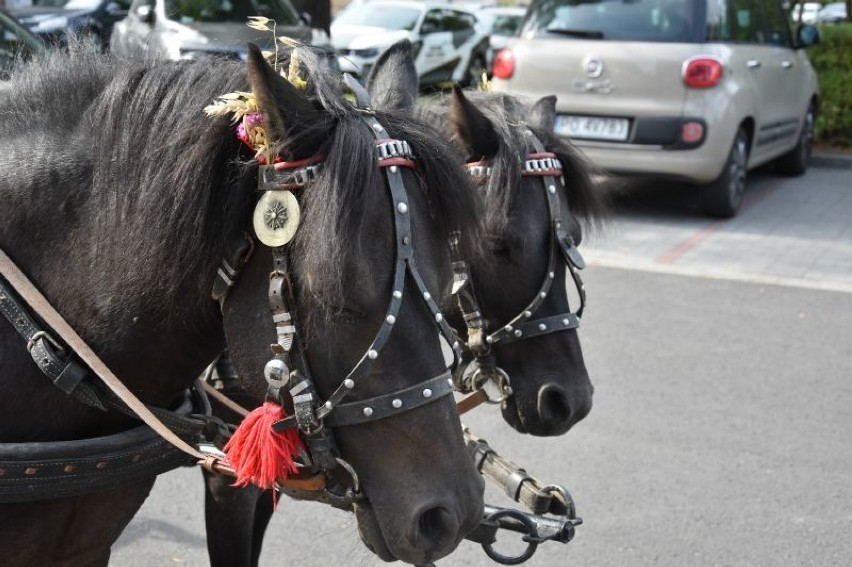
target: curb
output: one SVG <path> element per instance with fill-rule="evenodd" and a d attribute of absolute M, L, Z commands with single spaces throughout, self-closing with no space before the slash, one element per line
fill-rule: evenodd
<path fill-rule="evenodd" d="M 819 167 L 824 167 L 848 169 L 852 169 L 852 153 L 836 152 L 821 150 L 814 150 L 809 161 L 809 165 Z"/>

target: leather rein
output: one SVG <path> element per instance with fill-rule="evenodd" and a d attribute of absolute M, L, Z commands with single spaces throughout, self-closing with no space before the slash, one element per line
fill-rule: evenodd
<path fill-rule="evenodd" d="M 512 395 L 510 376 L 498 366 L 492 350 L 492 346 L 515 342 L 555 332 L 578 328 L 586 303 L 585 288 L 579 273 L 586 265 L 563 221 L 562 208 L 563 166 L 556 155 L 545 151 L 543 142 L 528 128 L 526 134 L 534 150 L 524 162 L 522 176 L 539 178 L 546 197 L 550 221 L 550 240 L 549 264 L 538 292 L 524 309 L 507 323 L 489 331 L 477 298 L 467 262 L 460 256 L 457 236 L 451 240 L 454 278 L 452 293 L 456 299 L 467 329 L 467 340 L 460 340 L 464 353 L 474 358 L 466 367 L 458 367 L 454 378 L 459 391 L 472 394 L 460 403 L 465 409 L 486 401 L 499 404 Z M 579 294 L 580 305 L 576 312 L 569 311 L 536 319 L 532 319 L 550 293 L 556 273 L 557 249 L 565 263 Z M 492 167 L 489 162 L 475 162 L 466 164 L 470 176 L 479 180 L 487 179 L 491 175 Z M 499 395 L 492 399 L 484 388 L 490 381 L 497 387 Z M 566 199 L 563 206 L 570 214 L 570 206 Z"/>

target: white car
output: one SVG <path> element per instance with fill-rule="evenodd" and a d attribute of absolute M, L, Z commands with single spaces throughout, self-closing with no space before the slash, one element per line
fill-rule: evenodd
<path fill-rule="evenodd" d="M 817 22 L 819 12 L 822 8 L 821 3 L 811 2 L 806 2 L 804 5 L 804 9 L 802 9 L 803 4 L 795 4 L 791 13 L 791 17 L 794 23 L 803 23 L 812 24 Z"/>
<path fill-rule="evenodd" d="M 379 55 L 396 42 L 406 38 L 412 42 L 416 68 L 421 84 L 432 84 L 449 81 L 457 81 L 463 84 L 476 84 L 487 64 L 488 37 L 479 27 L 476 16 L 471 12 L 455 5 L 406 1 L 373 1 L 350 6 L 340 14 L 331 24 L 331 42 L 337 53 L 340 70 L 358 77 L 366 77 Z"/>
<path fill-rule="evenodd" d="M 629 2 L 606 0 L 533 0 L 518 36 L 495 56 L 493 89 L 537 98 L 556 94 L 556 133 L 571 138 L 592 162 L 611 173 L 677 179 L 700 187 L 696 194 L 708 214 L 719 217 L 733 217 L 741 203 L 748 171 L 773 160 L 782 173 L 803 174 L 808 165 L 815 117 L 820 105 L 817 77 L 803 49 L 819 41 L 819 32 L 813 25 L 801 24 L 792 29 L 779 0 L 633 0 Z"/>

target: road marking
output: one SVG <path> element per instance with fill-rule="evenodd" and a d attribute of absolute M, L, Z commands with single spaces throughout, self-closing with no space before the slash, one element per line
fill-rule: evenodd
<path fill-rule="evenodd" d="M 712 267 L 686 266 L 627 257 L 615 254 L 588 251 L 587 262 L 590 266 L 606 267 L 682 276 L 770 285 L 775 285 L 803 289 L 847 293 L 852 294 L 852 282 L 816 280 L 740 272 Z"/>
<path fill-rule="evenodd" d="M 673 264 L 684 255 L 699 246 L 729 223 L 732 219 L 715 221 L 701 228 L 684 240 L 677 244 L 661 255 L 657 257 L 655 261 L 664 264 Z M 758 190 L 746 194 L 739 211 L 741 215 L 758 203 L 764 200 L 789 180 L 781 179 L 775 179 L 761 186 Z"/>

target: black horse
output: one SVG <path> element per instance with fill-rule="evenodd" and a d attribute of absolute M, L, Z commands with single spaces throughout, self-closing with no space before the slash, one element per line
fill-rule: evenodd
<path fill-rule="evenodd" d="M 435 135 L 455 145 L 471 161 L 488 160 L 492 171 L 480 190 L 485 196 L 471 221 L 487 223 L 482 244 L 488 244 L 484 253 L 467 257 L 481 308 L 491 326 L 513 320 L 541 290 L 549 264 L 562 259 L 559 251 L 551 245 L 553 223 L 541 178 L 522 174 L 529 152 L 527 130 L 532 131 L 548 150 L 557 154 L 564 167 L 564 179 L 554 178 L 560 197 L 566 204 L 560 218 L 577 244 L 582 236 L 580 220 L 593 227 L 604 217 L 606 209 L 603 199 L 595 189 L 590 176 L 592 170 L 569 144 L 557 139 L 552 131 L 553 99 L 543 99 L 531 108 L 513 97 L 493 94 L 475 94 L 476 109 L 460 90 L 455 91 L 449 103 L 416 109 L 418 84 L 408 41 L 393 45 L 378 59 L 367 82 L 373 108 L 410 115 L 416 113 L 436 128 Z M 513 393 L 502 402 L 504 417 L 519 431 L 539 435 L 561 435 L 590 411 L 593 390 L 584 363 L 575 327 L 557 333 L 541 334 L 525 341 L 492 346 L 499 365 L 508 369 Z M 272 512 L 270 499 L 255 493 L 232 490 L 223 479 L 207 476 L 206 489 L 208 548 L 213 566 L 257 566 L 265 530 Z M 552 317 L 568 311 L 565 268 L 556 273 L 550 291 L 535 313 L 537 317 Z M 443 311 L 462 336 L 468 333 L 449 285 L 442 297 Z M 253 407 L 263 400 L 244 380 L 229 393 L 245 407 Z M 466 191 L 463 185 L 445 186 L 445 192 Z M 222 414 L 232 420 L 240 417 L 220 407 Z"/>
<path fill-rule="evenodd" d="M 448 132 L 468 164 L 468 168 L 484 195 L 484 210 L 480 213 L 489 230 L 489 244 L 493 257 L 489 261 L 473 258 L 468 265 L 469 287 L 476 292 L 477 305 L 483 317 L 481 350 L 468 372 L 482 368 L 495 370 L 509 386 L 501 405 L 504 419 L 519 432 L 543 436 L 561 435 L 590 413 L 594 389 L 585 366 L 577 328 L 585 303 L 585 291 L 578 272 L 585 265 L 576 247 L 582 242 L 583 227 L 595 228 L 606 214 L 605 198 L 596 189 L 591 177 L 593 169 L 568 142 L 554 135 L 555 97 L 544 98 L 531 105 L 512 96 L 494 93 L 465 93 L 455 88 L 448 104 L 422 109 L 434 125 Z M 447 308 L 453 328 L 466 329 L 459 310 Z M 568 287 L 576 289 L 574 311 L 569 303 Z"/>
<path fill-rule="evenodd" d="M 381 56 L 367 84 L 384 95 L 376 106 L 414 111 L 451 140 L 464 159 L 484 198 L 477 219 L 486 223 L 489 254 L 469 259 L 466 268 L 468 294 L 475 292 L 476 303 L 466 309 L 482 313 L 481 328 L 475 329 L 452 302 L 444 301 L 452 326 L 464 336 L 477 332 L 480 345 L 473 345 L 474 337 L 466 336 L 476 358 L 467 371 L 499 376 L 504 419 L 520 432 L 544 436 L 563 434 L 591 411 L 593 388 L 585 366 L 577 330 L 585 296 L 577 271 L 583 264 L 576 248 L 582 240 L 582 227 L 596 228 L 606 215 L 606 200 L 591 179 L 594 170 L 571 144 L 553 133 L 556 97 L 546 97 L 532 104 L 507 94 L 473 92 L 466 94 L 456 87 L 448 100 L 417 106 L 410 90 L 417 78 L 411 59 L 411 46 L 406 40 L 391 47 Z M 576 276 L 579 303 L 571 313 L 565 279 L 569 275 Z M 407 94 L 390 84 L 409 84 Z M 556 169 L 543 171 L 542 163 Z"/>
<path fill-rule="evenodd" d="M 376 162 L 376 141 L 367 120 L 333 90 L 318 84 L 308 97 L 279 76 L 254 49 L 245 66 L 223 61 L 160 63 L 121 61 L 75 52 L 22 68 L 0 95 L 0 125 L 4 132 L 0 154 L 0 246 L 132 391 L 147 403 L 169 407 L 227 342 L 240 375 L 261 376 L 276 336 L 269 319 L 270 249 L 258 247 L 221 310 L 209 294 L 227 245 L 247 229 L 257 199 L 258 165 L 225 118 L 206 118 L 200 110 L 216 96 L 230 91 L 254 91 L 276 150 L 287 161 L 323 155 L 324 164 L 312 183 L 297 194 L 304 215 L 293 242 L 287 246 L 296 318 L 320 397 L 326 400 L 360 359 L 374 359 L 372 369 L 354 389 L 352 398 L 364 399 L 411 387 L 446 370 L 434 326 L 436 318 L 409 277 L 388 341 L 380 353 L 368 352 L 370 333 L 392 323 L 385 316 L 394 290 L 394 222 L 404 208 L 391 200 Z M 356 470 L 367 498 L 358 502 L 356 513 L 364 541 L 381 556 L 421 564 L 448 554 L 482 516 L 482 482 L 466 454 L 451 395 L 391 418 L 335 429 L 339 452 Z M 147 496 L 154 477 L 91 493 L 45 500 L 0 504 L 0 553 L 4 565 L 106 565 L 111 546 Z M 438 294 L 449 277 L 446 238 L 456 230 L 468 235 L 476 205 L 472 194 L 443 189 L 467 184 L 456 158 L 433 139 L 431 131 L 399 113 L 373 113 L 389 137 L 407 140 L 418 169 L 400 168 L 412 228 L 413 254 L 427 288 Z M 0 325 L 0 370 L 5 388 L 0 400 L 0 443 L 96 438 L 134 427 L 137 422 L 121 413 L 93 409 L 67 397 L 37 370 L 23 341 L 8 324 Z"/>

